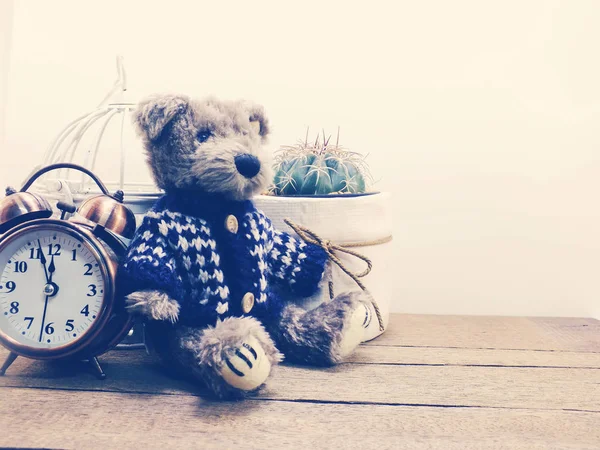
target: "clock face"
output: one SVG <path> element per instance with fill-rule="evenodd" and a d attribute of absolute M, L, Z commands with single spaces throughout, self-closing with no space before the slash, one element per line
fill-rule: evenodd
<path fill-rule="evenodd" d="M 49 224 L 29 227 L 16 233 L 0 244 L 0 332 L 21 346 L 38 349 L 56 349 L 70 345 L 79 340 L 92 330 L 102 315 L 106 289 L 106 270 L 98 253 L 82 234 L 65 226 Z"/>

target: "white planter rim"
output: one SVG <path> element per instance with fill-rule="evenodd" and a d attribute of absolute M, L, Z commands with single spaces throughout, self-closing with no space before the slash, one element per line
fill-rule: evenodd
<path fill-rule="evenodd" d="M 381 192 L 378 191 L 374 192 L 359 193 L 337 194 L 325 194 L 303 195 L 300 194 L 296 195 L 283 195 L 263 194 L 260 195 L 265 197 L 284 198 L 289 199 L 292 198 L 296 198 L 307 199 L 316 198 L 320 199 L 327 198 L 333 198 L 337 199 L 344 198 L 352 198 L 370 196 L 374 195 L 381 194 Z"/>

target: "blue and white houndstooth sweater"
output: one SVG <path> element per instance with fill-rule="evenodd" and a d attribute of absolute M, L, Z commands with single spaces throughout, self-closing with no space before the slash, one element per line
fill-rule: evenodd
<path fill-rule="evenodd" d="M 151 289 L 165 292 L 180 303 L 179 322 L 187 325 L 202 326 L 216 323 L 218 318 L 244 315 L 242 300 L 251 293 L 255 301 L 249 314 L 266 321 L 277 318 L 283 305 L 279 297 L 269 285 L 273 283 L 285 284 L 296 294 L 308 297 L 317 291 L 327 259 L 325 251 L 318 246 L 298 240 L 286 233 L 274 229 L 269 219 L 249 201 L 230 201 L 218 195 L 184 191 L 166 193 L 146 215 L 129 247 L 128 252 L 120 268 L 119 282 L 124 294 Z"/>

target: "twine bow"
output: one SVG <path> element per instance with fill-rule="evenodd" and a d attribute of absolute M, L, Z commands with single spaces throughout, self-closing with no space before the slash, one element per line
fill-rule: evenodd
<path fill-rule="evenodd" d="M 320 246 L 327 254 L 330 260 L 336 264 L 345 273 L 365 292 L 369 295 L 371 303 L 375 311 L 379 324 L 380 331 L 384 331 L 383 319 L 378 304 L 366 288 L 360 279 L 366 276 L 371 272 L 373 265 L 370 259 L 363 255 L 355 251 L 349 249 L 348 247 L 354 247 L 380 244 L 391 241 L 391 237 L 386 238 L 371 242 L 359 243 L 344 245 L 336 244 L 328 240 L 322 238 L 313 231 L 286 218 L 284 221 L 289 227 L 293 229 L 296 233 L 303 241 Z M 363 272 L 355 273 L 349 270 L 334 252 L 335 251 L 342 252 L 353 256 L 365 262 L 368 266 Z M 332 300 L 334 296 L 333 287 L 333 282 L 329 281 L 329 291 L 330 297 Z"/>

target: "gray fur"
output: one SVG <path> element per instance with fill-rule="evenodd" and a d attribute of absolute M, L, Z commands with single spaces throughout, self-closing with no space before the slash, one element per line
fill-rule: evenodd
<path fill-rule="evenodd" d="M 139 104 L 134 119 L 149 141 L 155 141 L 161 134 L 166 125 L 178 114 L 186 111 L 189 100 L 186 96 L 159 96 L 151 96 Z"/>
<path fill-rule="evenodd" d="M 201 189 L 208 192 L 220 193 L 234 200 L 243 200 L 267 189 L 273 178 L 271 155 L 262 148 L 270 129 L 262 107 L 248 102 L 225 102 L 212 99 L 194 100 L 178 95 L 152 96 L 140 104 L 134 116 L 138 131 L 144 140 L 148 161 L 157 184 L 161 188 Z M 261 163 L 261 171 L 249 180 L 237 171 L 234 161 L 235 156 L 244 153 L 255 155 Z M 205 143 L 197 139 L 199 132 L 209 131 L 212 135 Z M 252 121 L 259 121 L 259 131 L 252 125 Z"/>
<path fill-rule="evenodd" d="M 230 356 L 237 349 L 241 348 L 243 344 L 251 335 L 257 339 L 261 345 L 272 365 L 278 364 L 283 358 L 275 346 L 271 338 L 259 321 L 251 317 L 230 317 L 219 323 L 214 327 L 210 327 L 204 330 L 199 341 L 189 339 L 182 341 L 182 346 L 194 353 L 195 359 L 201 369 L 203 379 L 219 397 L 224 398 L 238 397 L 253 393 L 235 389 L 223 382 L 219 369 L 225 363 L 225 359 Z"/>
<path fill-rule="evenodd" d="M 178 374 L 190 375 L 209 388 L 214 395 L 221 399 L 240 399 L 256 393 L 260 388 L 253 391 L 243 391 L 229 386 L 220 375 L 220 369 L 226 359 L 246 342 L 250 336 L 256 338 L 260 343 L 266 355 L 274 367 L 284 358 L 276 348 L 271 338 L 259 321 L 251 317 L 231 317 L 217 323 L 216 327 L 210 327 L 203 330 L 182 326 L 170 327 L 163 324 L 151 323 L 147 328 L 147 338 L 151 347 L 157 352 L 165 365 Z"/>
<path fill-rule="evenodd" d="M 179 302 L 169 297 L 166 293 L 154 290 L 146 290 L 132 293 L 126 297 L 126 308 L 132 313 L 148 317 L 154 320 L 165 321 L 173 323 L 177 322 L 180 308 Z"/>
<path fill-rule="evenodd" d="M 139 104 L 133 119 L 144 142 L 148 162 L 158 186 L 165 190 L 176 188 L 218 193 L 235 200 L 245 200 L 267 189 L 272 180 L 271 156 L 261 147 L 269 133 L 269 124 L 262 107 L 248 102 L 223 102 L 212 98 L 193 100 L 181 95 L 152 96 Z M 184 326 L 178 323 L 179 303 L 164 293 L 155 291 L 141 291 L 129 295 L 126 301 L 130 310 L 148 318 L 147 329 L 148 345 L 157 352 L 167 367 L 179 375 L 190 376 L 206 385 L 217 398 L 242 398 L 257 391 L 244 391 L 227 384 L 221 372 L 228 357 L 251 337 L 257 340 L 272 366 L 282 359 L 273 339 L 289 360 L 317 365 L 328 365 L 340 362 L 349 349 L 342 350 L 342 341 L 349 342 L 350 352 L 358 342 L 343 340 L 350 335 L 352 315 L 366 299 L 361 293 L 342 294 L 332 301 L 308 312 L 297 306 L 287 306 L 279 323 L 270 325 L 269 334 L 255 318 L 247 317 L 229 318 L 205 329 Z M 260 172 L 251 179 L 241 175 L 236 168 L 234 158 L 242 153 L 256 156 L 261 164 Z M 208 140 L 201 137 L 204 132 L 209 132 Z M 327 285 L 327 275 L 321 285 Z"/>
<path fill-rule="evenodd" d="M 350 318 L 354 312 L 361 304 L 366 305 L 367 297 L 361 290 L 341 294 L 328 303 L 323 303 L 319 306 L 307 312 L 294 305 L 287 305 L 284 311 L 281 322 L 269 330 L 288 361 L 323 366 L 328 366 L 342 362 L 344 356 L 340 350 L 340 345 L 350 325 Z"/>

